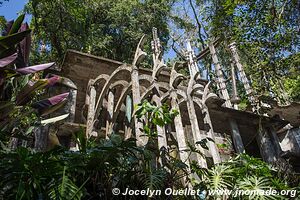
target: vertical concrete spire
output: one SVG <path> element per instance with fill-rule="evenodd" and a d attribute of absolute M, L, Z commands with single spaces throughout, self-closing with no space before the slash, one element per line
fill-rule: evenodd
<path fill-rule="evenodd" d="M 254 98 L 252 89 L 251 89 L 249 81 L 246 75 L 242 65 L 240 62 L 240 60 L 239 56 L 237 52 L 236 43 L 234 42 L 230 44 L 229 47 L 231 51 L 233 58 L 238 70 L 238 72 L 246 92 L 248 100 L 249 100 L 251 104 L 255 109 L 256 105 L 255 98 Z"/>
<path fill-rule="evenodd" d="M 218 88 L 221 92 L 222 96 L 225 101 L 225 106 L 231 108 L 232 106 L 226 85 L 223 74 L 222 69 L 217 56 L 213 43 L 209 43 L 209 48 L 212 58 L 215 69 L 216 77 L 217 78 L 216 80 Z"/>

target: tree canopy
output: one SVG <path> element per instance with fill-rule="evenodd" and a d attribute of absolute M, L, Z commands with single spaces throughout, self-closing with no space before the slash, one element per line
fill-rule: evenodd
<path fill-rule="evenodd" d="M 133 58 L 133 53 L 140 37 L 144 34 L 151 32 L 153 26 L 157 27 L 160 31 L 160 37 L 164 42 L 168 41 L 169 35 L 167 23 L 167 17 L 172 5 L 172 1 L 168 0 L 162 0 L 158 1 L 150 0 L 143 1 L 131 0 L 120 1 L 110 0 L 89 0 L 85 1 L 75 0 L 57 0 L 51 1 L 41 0 L 30 0 L 26 7 L 26 12 L 33 15 L 31 26 L 34 30 L 35 56 L 38 56 L 41 51 L 45 53 L 49 59 L 61 59 L 67 49 L 73 49 L 122 61 L 129 61 Z"/>
<path fill-rule="evenodd" d="M 285 89 L 289 93 L 292 98 L 299 100 L 299 86 L 300 81 L 299 77 L 300 53 L 299 55 L 300 41 L 300 2 L 295 0 L 280 0 L 266 1 L 262 0 L 246 1 L 231 1 L 227 0 L 216 7 L 212 24 L 212 31 L 214 35 L 219 36 L 225 39 L 238 42 L 242 57 L 248 72 L 252 79 L 254 88 L 260 93 L 275 96 L 282 102 L 289 100 L 285 93 Z"/>
<path fill-rule="evenodd" d="M 31 27 L 33 31 L 33 44 L 31 60 L 33 64 L 42 60 L 47 61 L 61 61 L 67 49 L 72 49 L 125 62 L 131 62 L 136 45 L 143 34 L 150 35 L 152 27 L 156 27 L 159 31 L 159 36 L 166 50 L 171 46 L 178 45 L 181 49 L 185 45 L 186 39 L 190 39 L 198 52 L 207 46 L 208 42 L 217 38 L 221 38 L 221 44 L 218 49 L 218 55 L 222 63 L 225 77 L 229 77 L 230 69 L 228 45 L 233 41 L 237 43 L 242 63 L 257 95 L 265 95 L 273 97 L 281 103 L 285 104 L 293 100 L 300 101 L 300 74 L 299 70 L 300 58 L 299 50 L 300 12 L 300 2 L 295 0 L 275 0 L 271 1 L 261 0 L 246 1 L 242 0 L 228 0 L 224 1 L 216 0 L 209 1 L 199 0 L 161 0 L 157 1 L 151 0 L 142 1 L 136 0 L 117 1 L 107 0 L 63 0 L 45 1 L 30 0 L 25 7 L 25 12 L 32 15 Z M 202 70 L 208 79 L 214 79 L 213 66 L 208 55 L 200 64 Z M 150 52 L 150 42 L 147 43 L 146 51 Z"/>
<path fill-rule="evenodd" d="M 279 102 L 284 104 L 291 100 L 295 100 L 299 101 L 300 76 L 299 67 L 300 56 L 299 52 L 300 44 L 300 2 L 295 0 L 254 0 L 250 1 L 238 0 L 228 0 L 224 1 L 216 0 L 211 1 L 195 0 L 183 0 L 174 12 L 175 18 L 175 27 L 181 30 L 181 35 L 178 36 L 178 30 L 174 36 L 175 40 L 183 35 L 187 35 L 195 44 L 200 49 L 204 48 L 210 39 L 221 38 L 221 44 L 217 51 L 224 68 L 225 76 L 231 64 L 225 62 L 230 60 L 228 56 L 228 46 L 232 41 L 237 43 L 242 63 L 245 66 L 247 75 L 250 77 L 253 86 L 258 95 L 265 95 L 277 98 Z M 204 69 L 209 74 L 211 70 L 211 62 L 207 58 L 204 63 Z"/>

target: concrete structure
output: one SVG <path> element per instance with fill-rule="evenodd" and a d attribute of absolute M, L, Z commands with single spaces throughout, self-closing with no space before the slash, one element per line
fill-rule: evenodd
<path fill-rule="evenodd" d="M 290 123 L 280 118 L 273 118 L 256 114 L 259 102 L 255 98 L 249 82 L 241 64 L 234 44 L 229 45 L 234 59 L 231 71 L 235 72 L 235 65 L 252 106 L 252 111 L 242 111 L 237 109 L 238 98 L 235 86 L 236 77 L 232 74 L 233 88 L 234 95 L 230 98 L 223 76 L 222 68 L 216 53 L 216 42 L 213 42 L 196 57 L 190 44 L 187 44 L 186 59 L 183 63 L 174 63 L 172 67 L 167 67 L 163 61 L 160 43 L 154 28 L 152 45 L 153 55 L 153 69 L 146 69 L 140 64 L 146 54 L 143 50 L 144 37 L 139 41 L 132 64 L 127 64 L 71 50 L 67 51 L 60 73 L 71 80 L 77 87 L 76 108 L 73 121 L 62 125 L 58 135 L 66 135 L 82 126 L 85 127 L 86 137 L 108 137 L 113 131 L 121 135 L 125 138 L 136 137 L 138 147 L 147 144 L 147 137 L 143 136 L 140 130 L 142 124 L 134 116 L 134 106 L 146 99 L 159 106 L 167 102 L 171 108 L 179 110 L 180 115 L 176 116 L 172 125 L 168 127 L 157 127 L 157 131 L 160 136 L 157 141 L 157 149 L 175 147 L 180 159 L 188 165 L 192 160 L 196 160 L 200 166 L 205 168 L 213 164 L 219 163 L 227 159 L 235 153 L 245 152 L 253 156 L 261 157 L 268 162 L 276 162 L 287 148 L 290 136 L 278 137 L 277 132 Z M 212 83 L 202 78 L 197 65 L 197 60 L 205 56 L 212 56 L 216 77 L 215 82 L 220 94 L 219 96 L 212 91 L 211 87 Z M 189 157 L 187 152 L 189 142 L 205 156 L 194 153 Z M 202 148 L 197 142 L 210 137 L 208 141 L 208 150 Z M 189 77 L 179 73 L 181 67 L 187 67 L 189 71 Z M 299 143 L 295 144 L 295 153 L 299 155 Z M 298 136 L 294 136 L 296 142 Z"/>

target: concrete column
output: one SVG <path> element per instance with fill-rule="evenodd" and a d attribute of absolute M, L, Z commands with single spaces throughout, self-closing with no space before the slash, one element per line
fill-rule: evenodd
<path fill-rule="evenodd" d="M 189 117 L 190 119 L 192 132 L 194 140 L 194 144 L 197 149 L 204 155 L 205 155 L 205 151 L 204 150 L 201 146 L 200 144 L 196 144 L 196 142 L 200 141 L 205 138 L 202 135 L 201 137 L 199 126 L 197 119 L 196 113 L 194 105 L 194 103 L 189 96 L 187 102 L 187 106 Z M 204 168 L 207 168 L 206 158 L 199 154 L 197 154 L 197 160 L 199 165 Z"/>
<path fill-rule="evenodd" d="M 212 124 L 209 112 L 207 107 L 205 106 L 207 105 L 203 105 L 202 112 L 202 113 L 204 116 L 204 123 L 208 125 L 209 125 L 209 130 L 207 132 L 207 136 L 210 138 L 214 141 L 215 141 L 215 138 Z M 208 141 L 208 146 L 214 162 L 214 164 L 220 163 L 221 162 L 221 158 L 217 147 L 215 143 L 216 142 Z"/>
<path fill-rule="evenodd" d="M 141 100 L 139 99 L 141 98 L 140 95 L 139 78 L 138 68 L 137 67 L 133 67 L 131 75 L 132 83 L 132 90 L 133 102 L 134 106 L 138 105 L 139 104 Z M 144 128 L 143 127 L 141 121 L 140 123 L 135 115 L 133 119 L 134 121 L 135 129 L 135 133 L 137 142 L 137 146 L 143 146 L 145 145 L 147 141 L 144 135 L 143 137 L 140 129 Z"/>
<path fill-rule="evenodd" d="M 74 122 L 75 120 L 75 115 L 76 105 L 77 89 L 75 90 L 76 89 L 71 89 L 70 92 L 70 108 L 69 113 L 70 111 L 69 120 L 70 122 Z"/>
<path fill-rule="evenodd" d="M 156 126 L 157 131 L 158 135 L 158 147 L 160 151 L 166 150 L 167 148 L 167 140 L 165 131 L 164 127 Z M 156 104 L 156 106 L 161 107 L 162 105 L 160 99 L 156 94 L 155 96 L 154 94 L 153 99 Z"/>
<path fill-rule="evenodd" d="M 260 131 L 259 129 L 258 132 L 256 139 L 259 146 L 261 155 L 264 161 L 269 162 L 267 163 L 272 163 L 277 160 L 277 157 L 276 152 L 273 145 L 270 137 L 267 131 L 263 126 Z"/>
<path fill-rule="evenodd" d="M 186 56 L 188 61 L 188 65 L 191 79 L 192 78 L 194 78 L 194 77 L 199 70 L 197 64 L 195 60 L 196 60 L 195 58 L 194 51 L 193 51 L 191 46 L 190 41 L 187 41 L 187 56 Z"/>
<path fill-rule="evenodd" d="M 45 125 L 47 126 L 42 126 L 36 129 L 35 133 L 34 131 L 35 138 L 34 149 L 37 151 L 41 152 L 46 151 L 48 144 L 48 137 L 50 133 L 49 132 L 49 125 Z"/>
<path fill-rule="evenodd" d="M 245 151 L 243 143 L 238 127 L 236 120 L 232 119 L 229 120 L 229 121 L 231 129 L 232 138 L 235 149 L 238 154 L 243 153 Z"/>
<path fill-rule="evenodd" d="M 247 95 L 248 99 L 252 105 L 253 106 L 255 106 L 255 100 L 253 96 L 253 92 L 250 86 L 249 81 L 246 75 L 242 65 L 240 62 L 240 59 L 238 54 L 237 51 L 235 42 L 229 45 L 229 47 L 233 56 L 233 58 L 236 64 L 238 71 L 239 74 Z"/>
<path fill-rule="evenodd" d="M 179 154 L 181 161 L 185 163 L 189 168 L 190 166 L 189 159 L 189 155 L 187 151 L 185 150 L 188 150 L 184 133 L 184 130 L 182 122 L 180 110 L 176 98 L 177 95 L 176 94 L 173 90 L 171 93 L 171 107 L 172 109 L 176 109 L 179 113 L 174 119 L 174 123 L 176 132 L 176 136 L 179 150 Z"/>
<path fill-rule="evenodd" d="M 90 90 L 88 106 L 87 123 L 86 133 L 86 137 L 89 138 L 91 136 L 93 129 L 95 113 L 95 107 L 96 95 L 96 91 L 94 86 L 90 86 Z"/>
<path fill-rule="evenodd" d="M 130 96 L 128 95 L 127 94 L 126 101 L 126 113 L 125 130 L 125 139 L 131 138 L 132 136 L 132 130 L 130 126 L 132 115 L 132 100 Z"/>
<path fill-rule="evenodd" d="M 271 140 L 271 141 L 273 144 L 277 157 L 281 157 L 280 156 L 282 152 L 282 149 L 281 148 L 279 139 L 276 133 L 276 132 L 273 127 L 270 127 L 268 128 Z"/>
<path fill-rule="evenodd" d="M 113 126 L 112 122 L 114 110 L 114 95 L 113 91 L 109 90 L 108 96 L 107 99 L 107 104 L 108 120 L 106 122 L 106 138 L 107 138 L 111 135 L 113 130 Z"/>
<path fill-rule="evenodd" d="M 240 101 L 240 99 L 237 92 L 236 78 L 235 73 L 235 68 L 233 63 L 231 61 L 231 71 L 232 87 L 232 94 L 231 103 L 233 104 L 233 108 L 237 110 L 238 110 L 238 104 Z"/>
<path fill-rule="evenodd" d="M 209 47 L 212 58 L 215 69 L 216 74 L 217 78 L 217 83 L 218 87 L 221 91 L 221 93 L 223 97 L 225 100 L 225 106 L 231 108 L 232 106 L 230 100 L 230 99 L 226 86 L 225 81 L 223 75 L 223 73 L 221 69 L 221 66 L 218 59 L 214 46 L 211 42 L 209 45 Z"/>

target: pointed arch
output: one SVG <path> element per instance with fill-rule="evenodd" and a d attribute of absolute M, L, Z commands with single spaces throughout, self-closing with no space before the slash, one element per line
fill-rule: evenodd
<path fill-rule="evenodd" d="M 107 92 L 110 86 L 110 85 L 114 79 L 119 73 L 124 72 L 128 72 L 130 74 L 132 70 L 132 68 L 126 65 L 123 65 L 119 67 L 111 74 L 110 78 L 106 81 L 106 82 L 98 98 L 95 109 L 96 110 L 94 118 L 98 116 L 100 111 L 100 106 L 103 100 L 103 99 Z M 130 78 L 132 76 L 127 76 Z"/>

